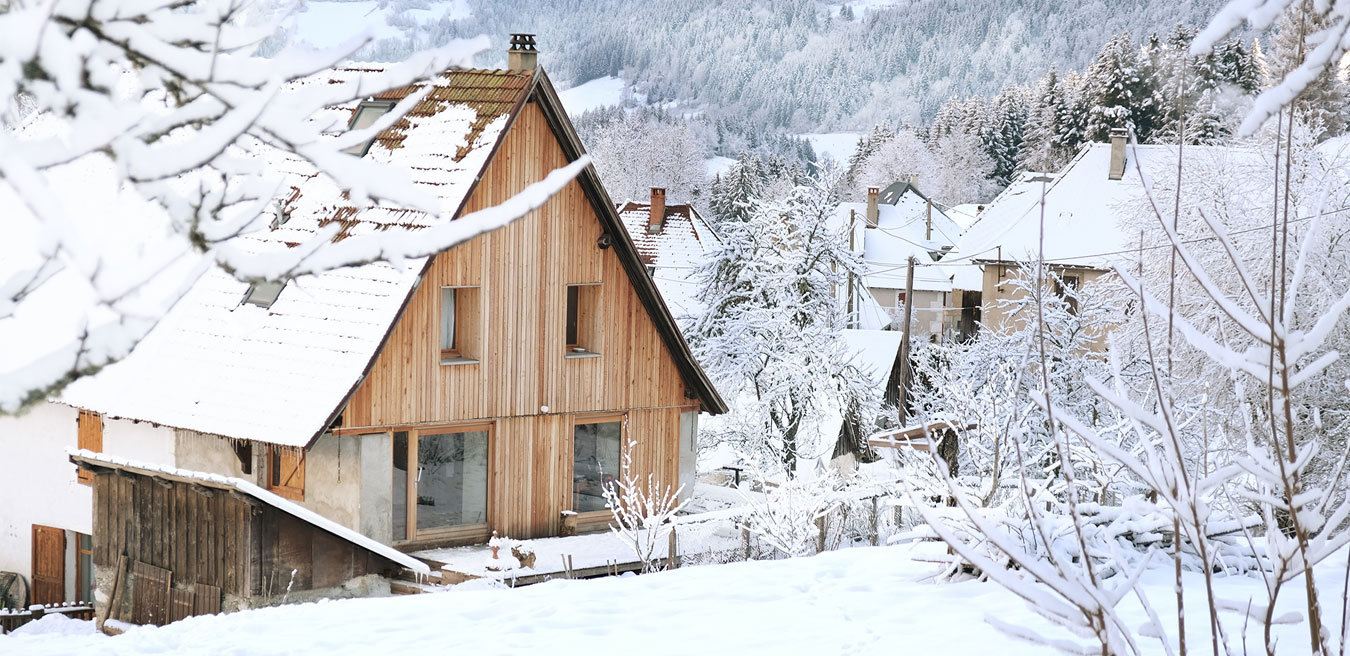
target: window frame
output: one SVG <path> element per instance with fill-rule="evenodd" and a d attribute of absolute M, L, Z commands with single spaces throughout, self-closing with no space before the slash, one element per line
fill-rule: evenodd
<path fill-rule="evenodd" d="M 104 423 L 102 415 L 96 412 L 80 409 L 76 417 L 77 429 L 77 448 L 97 452 L 103 452 L 104 430 Z M 91 485 L 94 477 L 93 471 L 77 466 L 77 482 L 86 485 Z M 94 421 L 98 422 L 96 426 L 90 428 L 89 423 Z"/>
<path fill-rule="evenodd" d="M 391 470 L 394 456 L 394 433 L 407 433 L 408 446 L 406 455 L 405 492 L 404 508 L 405 530 L 403 539 L 392 538 L 392 521 L 390 530 L 392 544 L 399 545 L 438 542 L 472 543 L 486 540 L 490 535 L 494 509 L 492 464 L 495 456 L 495 422 L 476 421 L 468 423 L 453 423 L 401 428 L 389 431 Z M 429 530 L 419 530 L 417 526 L 417 472 L 415 464 L 417 459 L 418 439 L 423 434 L 471 433 L 485 430 L 487 434 L 487 474 L 485 496 L 485 523 L 467 524 Z"/>
<path fill-rule="evenodd" d="M 280 496 L 297 501 L 303 501 L 305 495 L 307 450 L 300 448 L 293 448 L 274 445 L 269 445 L 267 455 L 266 480 L 265 489 Z M 294 466 L 290 468 L 291 474 L 285 481 L 281 481 L 281 472 L 286 470 L 282 465 L 284 457 L 296 457 Z M 297 471 L 299 476 L 298 486 L 294 481 Z M 298 453 L 298 457 L 293 455 Z"/>
<path fill-rule="evenodd" d="M 600 353 L 597 347 L 598 336 L 594 334 L 594 317 L 597 312 L 596 307 L 600 302 L 601 282 L 588 282 L 584 283 L 566 283 L 563 302 L 563 348 L 564 357 L 569 359 L 598 358 Z"/>
<path fill-rule="evenodd" d="M 479 361 L 475 352 L 481 348 L 481 328 L 471 325 L 481 313 L 473 311 L 481 306 L 479 296 L 480 285 L 440 285 L 436 314 L 439 361 L 441 365 L 450 365 L 473 364 Z M 444 337 L 444 326 L 446 321 L 445 302 L 447 289 L 454 292 L 453 329 L 454 343 L 451 348 L 446 348 Z M 466 344 L 464 340 L 466 332 L 470 334 L 470 343 Z M 467 315 L 465 310 L 466 306 L 471 309 Z M 479 341 L 473 342 L 476 337 Z"/>
<path fill-rule="evenodd" d="M 372 98 L 362 100 L 354 110 L 348 124 L 348 130 L 361 129 L 368 127 L 392 110 L 397 103 L 393 100 Z M 354 145 L 343 150 L 343 152 L 359 157 L 364 157 L 368 152 L 378 134 L 365 141 Z M 378 111 L 371 123 L 361 128 L 354 127 L 365 111 Z"/>
<path fill-rule="evenodd" d="M 627 413 L 620 413 L 605 413 L 574 415 L 571 424 L 571 438 L 568 442 L 568 462 L 571 470 L 572 486 L 568 493 L 568 500 L 569 510 L 575 514 L 580 522 L 612 516 L 612 511 L 608 509 L 589 511 L 579 511 L 575 510 L 576 478 L 576 429 L 578 425 L 612 423 L 619 423 L 619 466 L 622 470 L 623 451 L 628 439 Z M 621 473 L 616 471 L 616 476 Z"/>

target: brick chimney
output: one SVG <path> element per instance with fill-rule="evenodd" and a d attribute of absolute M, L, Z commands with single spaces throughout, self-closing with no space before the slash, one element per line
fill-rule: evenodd
<path fill-rule="evenodd" d="M 1127 128 L 1112 128 L 1109 134 L 1111 147 L 1108 176 L 1108 180 L 1119 180 L 1123 177 L 1126 166 L 1126 144 L 1129 133 Z"/>
<path fill-rule="evenodd" d="M 879 210 L 878 206 L 880 189 L 877 187 L 868 187 L 867 195 L 866 223 L 868 228 L 874 228 L 877 226 L 879 217 Z"/>
<path fill-rule="evenodd" d="M 649 219 L 647 230 L 648 234 L 660 234 L 663 228 L 666 205 L 666 191 L 664 188 L 652 187 L 650 204 Z"/>
<path fill-rule="evenodd" d="M 536 45 L 535 34 L 512 33 L 510 39 L 510 47 L 507 52 L 508 56 L 507 68 L 512 71 L 523 72 L 535 71 L 537 67 L 538 51 Z"/>

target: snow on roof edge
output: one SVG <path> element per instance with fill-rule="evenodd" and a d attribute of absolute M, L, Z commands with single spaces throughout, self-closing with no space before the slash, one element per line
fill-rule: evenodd
<path fill-rule="evenodd" d="M 219 485 L 226 485 L 331 533 L 420 574 L 430 574 L 430 568 L 423 562 L 339 524 L 295 503 L 243 479 L 210 473 L 142 462 L 83 449 L 66 449 L 67 455 L 118 468 L 130 468 L 171 475 Z"/>

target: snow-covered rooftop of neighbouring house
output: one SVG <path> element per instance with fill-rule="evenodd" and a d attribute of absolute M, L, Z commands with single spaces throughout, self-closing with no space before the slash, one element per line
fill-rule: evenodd
<path fill-rule="evenodd" d="M 67 451 L 70 457 L 87 461 L 91 464 L 148 475 L 162 474 L 215 487 L 229 488 L 258 500 L 413 571 L 426 575 L 431 571 L 425 563 L 317 514 L 312 511 L 243 479 L 137 461 L 84 449 Z"/>
<path fill-rule="evenodd" d="M 1085 145 L 1059 175 L 1024 174 L 993 201 L 981 214 L 979 220 L 966 231 L 955 256 L 963 260 L 1034 260 L 1040 250 L 1041 218 L 1044 214 L 1044 260 L 1072 265 L 1105 268 L 1138 247 L 1139 235 L 1126 227 L 1127 219 L 1138 215 L 1147 201 L 1139 170 L 1141 166 L 1156 186 L 1161 182 L 1174 183 L 1178 147 L 1169 145 L 1144 145 L 1127 149 L 1127 163 L 1121 180 L 1108 179 L 1111 144 L 1097 143 Z M 1185 146 L 1184 160 L 1191 171 L 1211 171 L 1218 175 L 1236 175 L 1239 170 L 1263 165 L 1258 152 L 1240 148 L 1208 146 Z M 1157 237 L 1148 239 L 1149 245 L 1161 240 Z"/>
<path fill-rule="evenodd" d="M 396 265 L 379 263 L 299 277 L 287 284 L 270 308 L 243 303 L 250 286 L 217 269 L 207 272 L 125 359 L 70 385 L 56 400 L 100 413 L 224 436 L 303 447 L 326 428 L 345 397 L 356 386 L 418 278 L 426 259 L 418 259 Z M 288 221 L 277 229 L 236 239 L 242 248 L 259 253 L 303 243 L 329 224 L 339 224 L 338 239 L 400 226 L 414 228 L 447 222 L 461 205 L 506 126 L 508 117 L 529 85 L 531 75 L 498 71 L 449 71 L 432 79 L 437 89 L 373 141 L 367 157 L 406 170 L 414 181 L 434 191 L 440 203 L 440 216 L 392 207 L 352 207 L 337 186 L 325 177 L 299 175 L 287 198 Z M 307 84 L 344 80 L 371 70 L 351 68 L 328 72 Z M 329 110 L 333 118 L 344 123 L 357 106 L 353 103 Z M 379 98 L 398 99 L 413 91 L 411 87 L 380 94 Z"/>
<path fill-rule="evenodd" d="M 913 187 L 905 183 L 898 183 L 883 190 L 879 200 L 877 226 L 860 227 L 866 225 L 867 203 L 841 203 L 830 221 L 837 230 L 853 229 L 855 236 L 860 234 L 866 269 L 865 278 L 868 287 L 885 287 L 901 289 L 906 287 L 906 263 L 909 256 L 915 256 L 920 263 L 932 263 L 931 253 L 954 247 L 962 235 L 957 224 L 936 205 L 930 207 L 927 199 Z M 922 267 L 916 270 L 914 289 L 924 291 L 951 291 L 950 274 L 937 267 Z"/>
<path fill-rule="evenodd" d="M 656 269 L 653 276 L 660 292 L 675 316 L 680 317 L 696 314 L 699 306 L 697 299 L 698 286 L 693 277 L 696 269 L 706 261 L 707 257 L 721 245 L 721 240 L 694 207 L 688 204 L 667 204 L 664 214 L 664 223 L 659 232 L 649 232 L 650 204 L 627 200 L 617 205 L 619 215 L 643 263 Z"/>
<path fill-rule="evenodd" d="M 868 381 L 879 388 L 885 385 L 898 354 L 903 333 L 898 331 L 844 329 L 841 334 L 855 365 L 868 377 Z"/>

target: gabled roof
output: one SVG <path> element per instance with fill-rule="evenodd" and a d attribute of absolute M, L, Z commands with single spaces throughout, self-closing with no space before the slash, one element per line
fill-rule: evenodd
<path fill-rule="evenodd" d="M 697 297 L 699 288 L 695 272 L 722 243 L 721 239 L 691 204 L 666 205 L 661 231 L 653 233 L 648 231 L 651 209 L 650 203 L 640 203 L 629 200 L 619 204 L 617 211 L 644 265 L 655 269 L 653 277 L 667 305 L 679 316 L 690 316 L 696 314 L 700 305 Z"/>
<path fill-rule="evenodd" d="M 841 228 L 848 228 L 851 216 L 856 247 L 860 241 L 866 268 L 865 279 L 868 287 L 905 289 L 906 285 L 906 263 L 910 256 L 916 257 L 919 263 L 930 264 L 934 261 L 931 253 L 954 248 L 961 236 L 960 227 L 935 204 L 930 206 L 928 198 L 907 182 L 893 184 L 880 193 L 877 226 L 866 226 L 867 203 L 842 203 L 836 210 L 832 222 Z M 936 266 L 926 266 L 916 272 L 914 289 L 922 291 L 948 291 L 952 289 L 949 273 Z"/>
<path fill-rule="evenodd" d="M 617 211 L 644 264 L 656 267 L 685 267 L 702 262 L 706 255 L 721 245 L 721 239 L 691 204 L 674 204 L 665 206 L 663 225 L 659 232 L 649 232 L 648 227 L 651 214 L 651 204 L 626 200 L 618 205 Z"/>
<path fill-rule="evenodd" d="M 979 261 L 1027 261 L 1036 259 L 1041 238 L 1042 192 L 1044 196 L 1044 260 L 1062 265 L 1104 269 L 1120 258 L 1132 259 L 1140 236 L 1125 224 L 1144 210 L 1146 199 L 1137 164 L 1146 171 L 1156 186 L 1174 186 L 1178 153 L 1176 145 L 1144 145 L 1128 149 L 1125 173 L 1120 180 L 1107 179 L 1111 147 L 1107 142 L 1086 144 L 1058 175 L 1025 174 L 1003 192 L 981 213 L 978 221 L 967 230 L 959 248 L 959 257 Z M 1236 180 L 1266 166 L 1261 153 L 1245 148 L 1214 146 L 1186 146 L 1183 154 L 1188 170 L 1199 175 L 1211 170 Z M 1187 187 L 1197 195 L 1209 192 L 1194 185 L 1200 179 L 1188 174 Z M 1148 244 L 1164 239 L 1155 233 Z"/>
<path fill-rule="evenodd" d="M 291 280 L 269 308 L 241 303 L 249 287 L 219 269 L 205 274 L 127 358 L 69 386 L 57 401 L 109 415 L 224 436 L 291 446 L 308 446 L 327 430 L 367 374 L 432 260 L 420 259 L 345 268 Z M 336 221 L 342 226 L 336 238 L 399 227 L 417 229 L 457 217 L 525 102 L 537 100 L 570 160 L 585 154 L 545 73 L 453 70 L 431 78 L 434 92 L 374 140 L 366 156 L 408 170 L 415 183 L 429 187 L 440 201 L 441 216 L 389 206 L 355 207 L 329 179 L 309 174 L 291 162 L 292 186 L 284 209 L 290 220 L 271 232 L 239 239 L 244 247 L 259 251 L 288 248 Z M 709 412 L 725 412 L 725 404 L 697 364 L 647 274 L 593 168 L 589 165 L 577 179 L 609 233 L 615 237 L 614 248 L 689 388 Z M 303 84 L 345 80 L 373 69 L 345 67 Z M 331 108 L 335 122 L 346 123 L 358 103 Z M 399 100 L 419 87 L 406 87 L 379 95 L 383 99 Z"/>

